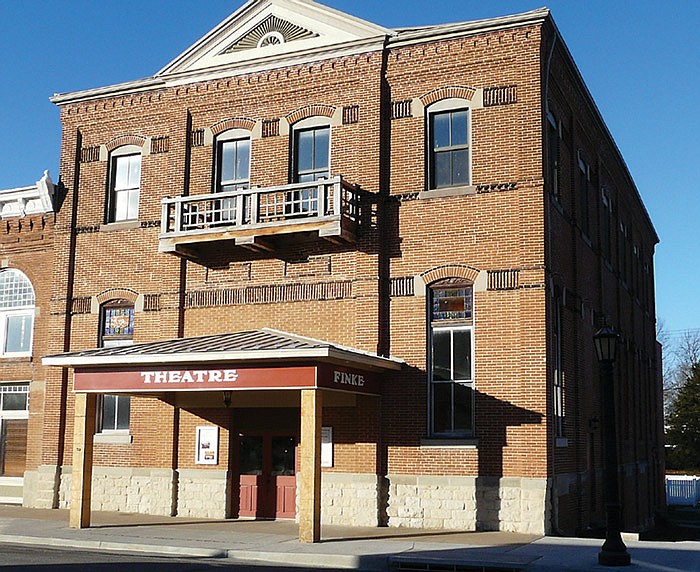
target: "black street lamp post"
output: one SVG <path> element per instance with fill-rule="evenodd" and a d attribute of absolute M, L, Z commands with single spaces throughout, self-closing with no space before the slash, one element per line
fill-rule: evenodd
<path fill-rule="evenodd" d="M 603 327 L 594 336 L 595 347 L 600 366 L 604 463 L 605 497 L 607 524 L 606 539 L 598 555 L 599 564 L 609 566 L 625 566 L 630 564 L 631 558 L 621 537 L 621 528 L 622 524 L 618 477 L 618 468 L 617 441 L 615 411 L 615 397 L 613 381 L 613 368 L 616 357 L 617 344 L 619 335 L 616 331 L 608 327 Z"/>

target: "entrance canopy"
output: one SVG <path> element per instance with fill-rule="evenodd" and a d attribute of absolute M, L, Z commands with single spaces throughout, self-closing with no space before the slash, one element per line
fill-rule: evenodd
<path fill-rule="evenodd" d="M 378 371 L 395 370 L 401 369 L 402 361 L 326 342 L 269 329 L 262 330 L 223 334 L 72 352 L 43 357 L 43 364 L 75 368 L 74 387 L 76 392 L 101 393 L 153 393 L 177 391 L 304 389 L 323 388 L 354 393 L 379 394 Z"/>

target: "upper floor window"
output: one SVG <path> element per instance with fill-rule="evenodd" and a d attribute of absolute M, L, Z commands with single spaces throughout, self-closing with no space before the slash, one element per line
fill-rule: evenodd
<path fill-rule="evenodd" d="M 601 190 L 601 202 L 602 206 L 601 221 L 601 226 L 600 230 L 601 236 L 601 250 L 604 260 L 610 263 L 612 256 L 612 241 L 611 237 L 612 223 L 612 204 L 608 192 L 604 186 Z"/>
<path fill-rule="evenodd" d="M 330 127 L 327 125 L 304 127 L 305 121 L 294 129 L 294 140 L 293 171 L 292 176 L 293 182 L 310 182 L 330 178 Z"/>
<path fill-rule="evenodd" d="M 469 108 L 464 107 L 465 101 L 454 99 L 448 99 L 433 105 L 428 111 L 428 169 L 429 189 L 435 189 L 470 185 L 470 115 Z"/>
<path fill-rule="evenodd" d="M 547 125 L 548 165 L 549 185 L 550 191 L 555 198 L 559 200 L 560 194 L 560 166 L 561 144 L 561 123 L 549 110 L 547 113 Z"/>
<path fill-rule="evenodd" d="M 249 188 L 250 180 L 251 140 L 249 134 L 241 130 L 231 130 L 218 135 L 216 142 L 216 166 L 217 170 L 215 192 L 226 192 Z"/>
<path fill-rule="evenodd" d="M 588 237 L 590 237 L 590 199 L 589 195 L 590 191 L 590 169 L 587 163 L 583 160 L 579 153 L 579 188 L 580 200 L 579 205 L 580 211 L 579 222 L 582 232 Z"/>
<path fill-rule="evenodd" d="M 456 437 L 464 437 L 473 435 L 474 427 L 474 415 L 473 304 L 473 292 L 471 284 L 448 279 L 435 284 L 431 289 L 430 305 L 429 350 L 430 421 L 429 426 L 431 436 Z"/>
<path fill-rule="evenodd" d="M 0 271 L 0 347 L 4 356 L 23 356 L 30 355 L 32 345 L 33 329 L 35 310 L 35 297 L 33 288 L 30 281 L 22 272 L 12 269 Z"/>
<path fill-rule="evenodd" d="M 108 222 L 115 222 L 138 219 L 141 171 L 141 148 L 131 145 L 116 149 L 110 156 L 110 174 L 108 208 Z"/>
<path fill-rule="evenodd" d="M 113 300 L 103 305 L 101 314 L 100 347 L 113 347 L 133 344 L 134 322 L 134 305 L 125 300 Z M 130 424 L 130 397 L 126 395 L 108 395 L 102 395 L 98 410 L 98 427 L 101 432 L 118 431 L 128 431 Z"/>

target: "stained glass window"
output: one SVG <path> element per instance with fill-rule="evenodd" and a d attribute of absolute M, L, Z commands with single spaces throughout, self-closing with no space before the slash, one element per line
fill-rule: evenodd
<path fill-rule="evenodd" d="M 472 318 L 472 286 L 465 286 L 457 288 L 439 288 L 433 289 L 432 320 L 463 320 Z"/>

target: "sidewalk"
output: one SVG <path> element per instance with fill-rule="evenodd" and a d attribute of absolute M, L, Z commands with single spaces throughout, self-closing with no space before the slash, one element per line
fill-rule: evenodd
<path fill-rule="evenodd" d="M 81 530 L 69 529 L 67 510 L 42 510 L 0 505 L 0 542 L 105 551 L 128 552 L 198 558 L 227 558 L 241 561 L 304 566 L 308 565 L 380 571 L 429 569 L 427 563 L 442 570 L 469 570 L 469 566 L 503 570 L 546 571 L 611 570 L 597 565 L 597 554 L 602 543 L 598 540 L 528 536 L 501 532 L 465 533 L 446 531 L 421 531 L 391 528 L 357 528 L 330 526 L 322 527 L 322 543 L 310 545 L 299 544 L 297 524 L 287 521 L 216 521 L 114 513 L 93 513 L 93 528 Z M 633 562 L 628 571 L 700 572 L 700 542 L 634 542 L 626 542 Z"/>

